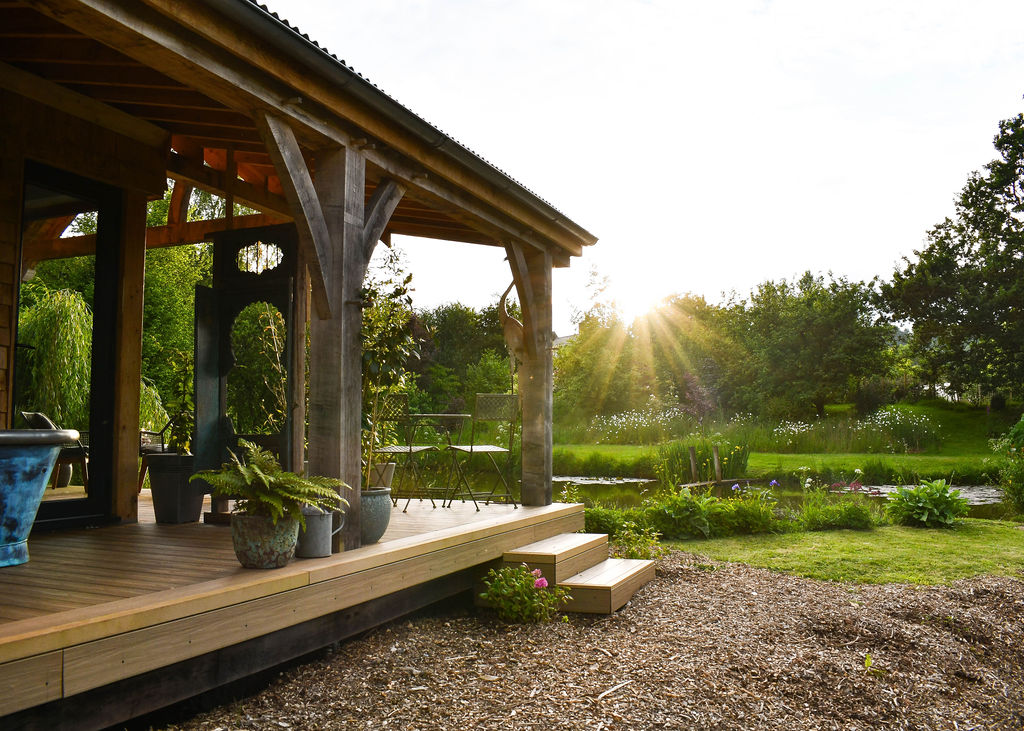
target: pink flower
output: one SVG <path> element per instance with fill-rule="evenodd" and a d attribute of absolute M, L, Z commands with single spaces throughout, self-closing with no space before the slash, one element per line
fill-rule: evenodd
<path fill-rule="evenodd" d="M 548 583 L 546 579 L 542 577 L 536 579 L 534 584 L 535 588 L 542 589 L 548 587 Z"/>
<path fill-rule="evenodd" d="M 535 569 L 531 572 L 533 576 L 537 577 L 541 577 L 542 573 L 541 569 Z"/>

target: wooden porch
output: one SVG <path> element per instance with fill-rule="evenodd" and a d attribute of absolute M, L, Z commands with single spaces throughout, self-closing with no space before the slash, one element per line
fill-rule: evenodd
<path fill-rule="evenodd" d="M 87 727 L 117 722 L 118 714 L 85 719 L 77 714 L 112 713 L 112 709 L 95 696 L 107 687 L 131 705 L 121 715 L 127 718 L 205 690 L 200 658 L 262 638 L 258 664 L 248 660 L 238 677 L 284 661 L 470 587 L 482 566 L 518 546 L 583 527 L 583 506 L 559 504 L 538 507 L 482 506 L 478 513 L 470 503 L 432 509 L 429 502 L 413 502 L 407 513 L 394 508 L 389 529 L 380 543 L 318 559 L 297 559 L 281 570 L 261 571 L 241 569 L 233 555 L 229 528 L 205 524 L 163 525 L 148 522 L 32 536 L 28 564 L 6 568 L 0 575 L 0 712 L 6 729 L 73 720 Z M 164 690 L 139 692 L 145 679 L 172 665 L 187 678 L 180 698 L 174 697 L 175 683 L 160 679 Z M 220 666 L 211 686 L 225 682 Z M 266 640 L 282 633 L 289 639 L 283 643 Z M 300 627 L 309 627 L 310 639 L 302 640 Z"/>

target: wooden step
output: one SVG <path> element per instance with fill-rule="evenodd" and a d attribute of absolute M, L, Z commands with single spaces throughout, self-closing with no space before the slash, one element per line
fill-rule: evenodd
<path fill-rule="evenodd" d="M 505 565 L 519 565 L 524 563 L 532 570 L 539 569 L 550 584 L 556 584 L 604 561 L 608 556 L 608 537 L 604 534 L 571 533 L 558 535 L 503 553 L 503 561 Z"/>
<path fill-rule="evenodd" d="M 632 559 L 607 559 L 601 563 L 557 583 L 571 592 L 572 600 L 565 605 L 565 611 L 589 613 L 610 614 L 625 605 L 636 591 L 655 577 L 655 565 L 653 561 Z"/>

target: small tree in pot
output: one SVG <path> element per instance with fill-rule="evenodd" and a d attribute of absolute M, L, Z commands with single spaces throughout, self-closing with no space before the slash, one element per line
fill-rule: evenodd
<path fill-rule="evenodd" d="M 194 522 L 199 519 L 202 509 L 204 491 L 201 486 L 189 484 L 194 468 L 194 460 L 190 447 L 194 426 L 193 368 L 191 353 L 176 350 L 172 357 L 179 365 L 174 374 L 171 397 L 167 405 L 169 420 L 165 426 L 166 443 L 155 443 L 142 447 L 149 472 L 151 493 L 153 498 L 157 522 L 164 523 Z"/>
<path fill-rule="evenodd" d="M 231 517 L 233 545 L 240 563 L 247 568 L 275 568 L 285 566 L 294 554 L 299 530 L 305 524 L 302 505 L 311 505 L 328 511 L 348 507 L 348 502 L 337 492 L 344 483 L 332 478 L 312 476 L 307 477 L 283 470 L 273 454 L 251 442 L 239 440 L 246 453 L 245 462 L 231 452 L 231 459 L 218 470 L 206 470 L 196 473 L 192 479 L 203 479 L 211 485 L 215 496 L 236 499 L 236 505 Z"/>

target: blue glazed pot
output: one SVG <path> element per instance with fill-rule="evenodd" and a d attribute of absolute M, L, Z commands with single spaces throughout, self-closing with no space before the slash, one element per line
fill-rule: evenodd
<path fill-rule="evenodd" d="M 0 567 L 25 563 L 29 559 L 27 540 L 49 479 L 62 445 L 79 439 L 79 432 L 72 430 L 0 430 Z"/>
<path fill-rule="evenodd" d="M 266 569 L 283 567 L 291 560 L 295 553 L 299 529 L 299 520 L 291 518 L 280 518 L 275 525 L 269 517 L 234 512 L 231 517 L 231 525 L 233 545 L 236 556 L 243 567 L 250 568 Z"/>

